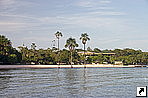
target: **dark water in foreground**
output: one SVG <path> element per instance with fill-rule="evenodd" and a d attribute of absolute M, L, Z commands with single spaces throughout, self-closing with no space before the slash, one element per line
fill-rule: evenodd
<path fill-rule="evenodd" d="M 118 98 L 125 97 L 127 98 L 136 97 L 136 87 L 139 86 L 148 86 L 148 68 L 90 68 L 82 69 L 84 68 L 80 68 L 78 69 L 30 69 L 8 70 L 0 70 L 0 98 L 48 98 L 52 97 L 57 98 L 95 98 L 102 97 L 106 98 L 107 97 Z"/>

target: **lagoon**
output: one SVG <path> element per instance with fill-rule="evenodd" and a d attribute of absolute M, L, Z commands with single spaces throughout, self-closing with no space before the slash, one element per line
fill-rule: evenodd
<path fill-rule="evenodd" d="M 136 87 L 139 86 L 148 86 L 148 68 L 59 68 L 61 69 L 55 68 L 50 68 L 46 69 L 18 69 L 4 70 L 0 70 L 0 97 L 3 98 L 11 98 L 9 97 L 18 98 L 53 98 L 96 98 L 101 97 L 99 98 L 121 97 L 125 98 L 130 97 L 136 97 Z"/>

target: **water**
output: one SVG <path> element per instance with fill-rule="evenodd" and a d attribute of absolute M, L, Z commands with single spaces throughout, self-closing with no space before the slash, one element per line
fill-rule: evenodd
<path fill-rule="evenodd" d="M 85 68 L 87 69 L 82 68 L 74 69 L 76 68 L 72 69 L 29 69 L 7 70 L 0 70 L 0 98 L 51 98 L 49 97 L 58 98 L 99 98 L 97 97 L 106 98 L 124 98 L 131 97 L 135 98 L 136 96 L 136 87 L 139 86 L 148 86 L 148 68 Z"/>

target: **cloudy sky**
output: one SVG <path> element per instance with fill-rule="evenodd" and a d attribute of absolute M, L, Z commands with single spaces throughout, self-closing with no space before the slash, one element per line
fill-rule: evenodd
<path fill-rule="evenodd" d="M 52 46 L 52 40 L 56 39 L 54 35 L 56 31 L 60 30 L 63 34 L 63 38 L 62 36 L 60 44 L 61 43 L 60 47 L 64 49 L 64 45 L 67 38 L 71 37 L 75 38 L 79 44 L 79 48 L 83 47 L 80 40 L 79 40 L 81 33 L 87 32 L 91 39 L 86 45 L 92 48 L 109 49 L 122 48 L 120 49 L 126 48 L 141 49 L 144 51 L 148 51 L 148 1 L 146 0 L 0 0 L 0 34 L 7 36 L 13 43 L 13 46 L 16 47 L 20 46 L 24 43 L 28 48 L 32 42 L 35 42 L 39 48 L 47 48 Z"/>

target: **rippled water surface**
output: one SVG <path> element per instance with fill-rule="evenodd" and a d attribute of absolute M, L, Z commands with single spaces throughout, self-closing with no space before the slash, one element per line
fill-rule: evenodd
<path fill-rule="evenodd" d="M 30 69 L 8 70 L 0 70 L 0 97 L 3 98 L 48 98 L 52 97 L 57 98 L 93 98 L 104 97 L 104 98 L 108 97 L 108 98 L 112 97 L 112 98 L 116 97 L 117 98 L 124 97 L 128 98 L 129 97 L 136 97 L 136 87 L 139 86 L 148 86 L 148 68 L 89 68 L 83 69 L 85 68 L 80 68 L 76 69 L 74 68 L 72 69 Z"/>

